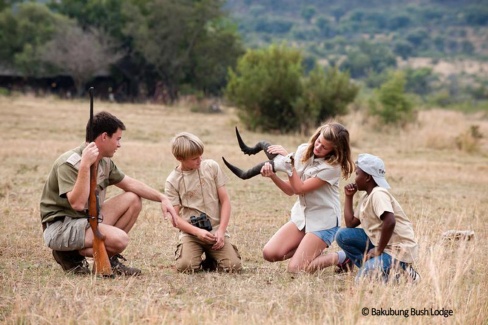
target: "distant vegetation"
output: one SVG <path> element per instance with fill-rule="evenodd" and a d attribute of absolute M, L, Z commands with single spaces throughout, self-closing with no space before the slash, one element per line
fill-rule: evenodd
<path fill-rule="evenodd" d="M 361 1 L 357 0 L 332 0 L 328 1 L 314 0 L 228 0 L 228 9 L 233 17 L 239 21 L 239 29 L 247 44 L 252 47 L 285 39 L 306 48 L 313 55 L 320 57 L 327 57 L 347 54 L 349 50 L 365 40 L 386 44 L 395 55 L 403 58 L 424 56 L 445 58 L 458 56 L 473 57 L 486 60 L 488 56 L 487 32 L 488 28 L 488 1 L 455 1 L 423 0 L 414 2 L 397 0 L 384 1 L 380 0 Z"/>
<path fill-rule="evenodd" d="M 303 50 L 306 62 L 339 67 L 340 71 L 346 71 L 366 89 L 376 89 L 386 82 L 392 70 L 405 69 L 405 91 L 416 95 L 420 103 L 444 107 L 463 106 L 467 109 L 487 108 L 488 92 L 487 70 L 479 69 L 478 74 L 470 74 L 466 71 L 448 72 L 441 76 L 434 72 L 432 66 L 442 61 L 456 62 L 460 60 L 468 60 L 482 64 L 488 62 L 488 1 L 455 1 L 423 0 L 414 2 L 397 0 L 386 1 L 334 0 L 327 1 L 313 0 L 296 1 L 290 0 L 228 0 L 226 8 L 237 22 L 245 45 L 252 48 L 259 48 L 285 40 L 290 44 Z M 431 67 L 400 67 L 399 62 L 420 58 L 431 58 Z"/>
<path fill-rule="evenodd" d="M 414 116 L 412 109 L 422 106 L 455 107 L 470 110 L 488 110 L 488 1 L 455 1 L 425 0 L 416 1 L 304 0 L 174 0 L 170 1 L 148 0 L 55 0 L 44 1 L 0 0 L 0 94 L 8 94 L 12 91 L 45 88 L 41 91 L 80 97 L 91 84 L 98 83 L 98 93 L 101 98 L 119 101 L 150 101 L 169 104 L 183 96 L 190 96 L 198 101 L 210 97 L 224 98 L 248 113 L 241 115 L 249 128 L 277 128 L 282 131 L 305 130 L 324 119 L 345 113 L 347 104 L 356 100 L 357 93 L 370 112 L 391 123 L 405 122 Z M 298 58 L 290 67 L 296 73 L 287 80 L 297 79 L 293 85 L 280 79 L 261 79 L 253 85 L 241 83 L 247 72 L 252 71 L 258 75 L 282 68 L 266 63 L 267 58 L 258 56 L 260 71 L 254 71 L 256 66 L 243 67 L 243 62 L 260 51 L 266 51 L 286 43 L 281 53 L 285 62 L 289 53 L 295 51 Z M 440 74 L 434 66 L 448 62 L 468 62 L 460 69 Z M 266 98 L 253 98 L 252 107 L 243 105 L 243 95 L 259 86 L 263 88 L 251 95 L 264 94 Z M 327 78 L 346 81 L 335 84 L 335 88 L 323 84 Z M 402 101 L 401 112 L 394 112 L 399 108 L 386 98 Z M 469 65 L 482 65 L 477 74 Z M 269 122 L 281 113 L 281 122 Z M 276 85 L 264 84 L 265 80 L 274 81 Z M 411 64 L 423 59 L 423 65 Z M 274 92 L 262 92 L 270 86 Z M 396 94 L 384 94 L 389 90 Z"/>

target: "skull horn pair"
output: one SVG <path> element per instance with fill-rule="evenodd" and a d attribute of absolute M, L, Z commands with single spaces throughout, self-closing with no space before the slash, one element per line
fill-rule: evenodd
<path fill-rule="evenodd" d="M 251 178 L 260 174 L 261 169 L 267 161 L 272 165 L 274 173 L 276 172 L 274 162 L 274 158 L 279 155 L 268 153 L 267 148 L 271 145 L 269 142 L 263 141 L 258 142 L 254 147 L 248 147 L 243 141 L 236 126 L 235 130 L 238 142 L 242 152 L 248 155 L 254 155 L 263 150 L 269 160 L 261 163 L 253 167 L 246 171 L 244 171 L 237 167 L 231 164 L 223 157 L 222 158 L 225 164 L 235 175 L 244 180 Z"/>

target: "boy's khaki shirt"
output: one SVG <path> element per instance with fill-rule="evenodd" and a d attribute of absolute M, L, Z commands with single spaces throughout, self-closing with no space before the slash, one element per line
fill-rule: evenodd
<path fill-rule="evenodd" d="M 415 238 L 412 224 L 397 201 L 386 189 L 376 186 L 368 196 L 367 192 L 361 199 L 358 204 L 358 208 L 355 213 L 355 217 L 360 219 L 362 227 L 373 244 L 373 245 L 378 246 L 381 237 L 381 233 L 383 222 L 379 217 L 386 211 L 394 213 L 396 224 L 391 238 L 384 251 L 397 260 L 408 263 L 412 263 L 417 258 L 418 252 L 418 246 Z"/>

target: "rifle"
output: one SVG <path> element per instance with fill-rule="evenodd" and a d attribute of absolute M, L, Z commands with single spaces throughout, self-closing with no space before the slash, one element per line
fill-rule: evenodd
<path fill-rule="evenodd" d="M 98 166 L 98 162 L 96 162 L 90 166 L 90 189 L 88 209 L 90 226 L 94 235 L 93 244 L 93 257 L 94 261 L 93 270 L 93 274 L 105 277 L 113 277 L 113 273 L 107 251 L 105 245 L 105 236 L 99 231 L 98 224 L 99 223 L 98 218 L 100 214 L 100 208 L 98 200 L 97 182 Z M 93 87 L 89 87 L 90 101 L 90 109 L 89 132 L 88 138 L 89 142 L 94 141 L 93 122 Z"/>

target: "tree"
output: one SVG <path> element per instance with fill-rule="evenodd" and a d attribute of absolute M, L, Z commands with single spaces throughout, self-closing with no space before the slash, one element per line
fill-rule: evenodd
<path fill-rule="evenodd" d="M 5 9 L 11 7 L 12 5 L 23 1 L 24 0 L 0 0 L 0 12 Z"/>
<path fill-rule="evenodd" d="M 208 95 L 220 95 L 227 83 L 228 74 L 227 69 L 236 65 L 237 60 L 244 52 L 242 45 L 236 37 L 237 33 L 236 26 L 232 24 L 226 19 L 212 22 L 212 27 L 205 36 L 205 40 L 197 43 L 191 59 L 192 63 L 189 70 L 186 82 L 190 84 L 195 88 L 201 90 Z"/>
<path fill-rule="evenodd" d="M 357 78 L 365 77 L 371 71 L 376 73 L 380 73 L 390 68 L 396 67 L 396 57 L 387 45 L 383 44 L 377 44 L 364 41 L 358 44 L 358 47 L 352 49 L 348 52 L 347 57 L 341 68 L 349 71 L 352 77 Z"/>
<path fill-rule="evenodd" d="M 173 101 L 178 97 L 179 84 L 184 83 L 193 84 L 194 77 L 198 76 L 198 84 L 210 88 L 225 81 L 227 67 L 234 64 L 242 50 L 240 42 L 235 30 L 225 23 L 225 17 L 221 9 L 222 1 L 218 0 L 203 0 L 199 1 L 187 0 L 156 0 L 147 2 L 142 8 L 128 4 L 123 9 L 128 22 L 124 30 L 125 35 L 132 38 L 135 52 L 151 65 L 153 71 L 164 85 Z M 202 80 L 205 73 L 211 73 L 212 85 L 211 87 Z M 213 64 L 207 68 L 207 64 Z"/>
<path fill-rule="evenodd" d="M 360 88 L 351 82 L 348 73 L 341 73 L 337 67 L 330 67 L 326 69 L 320 66 L 316 66 L 311 72 L 307 78 L 304 78 L 301 96 L 298 97 L 294 105 L 296 117 L 299 120 L 301 133 L 306 134 L 310 128 L 315 128 L 315 126 L 330 118 L 347 113 L 347 105 L 354 100 Z"/>
<path fill-rule="evenodd" d="M 417 69 L 407 68 L 405 71 L 405 90 L 408 92 L 415 93 L 419 95 L 424 96 L 430 93 L 433 89 L 433 83 L 439 80 L 437 76 L 433 74 L 432 68 L 421 68 Z"/>
<path fill-rule="evenodd" d="M 401 58 L 405 60 L 414 55 L 415 47 L 409 42 L 402 39 L 399 40 L 395 41 L 393 44 L 393 49 L 394 53 L 401 57 Z"/>
<path fill-rule="evenodd" d="M 267 131 L 278 130 L 283 133 L 298 129 L 298 125 L 294 111 L 293 104 L 302 92 L 301 78 L 303 73 L 301 53 L 297 50 L 288 48 L 283 44 L 281 45 L 273 45 L 264 49 L 248 50 L 244 56 L 239 59 L 236 69 L 229 71 L 229 80 L 226 90 L 226 98 L 238 107 L 240 118 L 249 129 L 254 130 L 259 129 Z"/>
<path fill-rule="evenodd" d="M 278 130 L 283 133 L 299 130 L 304 134 L 311 128 L 315 127 L 326 119 L 346 113 L 348 104 L 353 101 L 358 91 L 358 87 L 351 83 L 348 73 L 341 73 L 337 67 L 329 68 L 325 70 L 317 64 L 308 76 L 303 75 L 303 59 L 300 51 L 288 48 L 284 45 L 273 45 L 265 49 L 255 50 L 250 50 L 239 60 L 236 71 L 231 70 L 229 80 L 226 91 L 227 99 L 238 107 L 241 119 L 247 127 L 253 130 L 260 129 L 265 131 Z"/>
<path fill-rule="evenodd" d="M 143 9 L 146 4 L 153 0 L 129 0 L 125 1 L 115 0 L 59 0 L 54 2 L 50 2 L 50 8 L 77 21 L 79 26 L 84 30 L 92 28 L 102 31 L 112 37 L 120 46 L 120 51 L 125 53 L 124 57 L 115 63 L 111 72 L 116 84 L 124 84 L 125 94 L 133 98 L 140 96 L 139 91 L 145 82 L 151 83 L 154 73 L 152 73 L 153 69 L 141 55 L 134 50 L 134 43 L 132 37 L 124 33 L 124 29 L 127 23 L 131 20 L 132 8 L 135 6 Z"/>
<path fill-rule="evenodd" d="M 107 73 L 109 67 L 123 56 L 121 52 L 117 52 L 117 48 L 109 36 L 95 29 L 83 30 L 78 25 L 72 23 L 66 25 L 59 29 L 52 41 L 48 42 L 44 48 L 42 54 L 42 60 L 56 67 L 60 72 L 69 74 L 72 78 L 78 95 L 82 94 L 84 85 L 98 74 L 103 73 Z"/>
<path fill-rule="evenodd" d="M 55 33 L 58 26 L 65 24 L 66 18 L 62 16 L 52 13 L 45 5 L 36 3 L 24 3 L 19 5 L 17 9 L 6 9 L 0 13 L 0 52 L 0 62 L 4 64 L 12 67 L 26 77 L 35 76 L 44 76 L 48 71 L 47 67 L 43 65 L 40 59 L 40 53 L 44 44 L 50 40 Z"/>
<path fill-rule="evenodd" d="M 304 20 L 308 23 L 310 23 L 312 19 L 315 15 L 316 14 L 316 10 L 315 7 L 311 6 L 306 6 L 301 8 L 301 15 Z"/>
<path fill-rule="evenodd" d="M 390 78 L 379 88 L 381 89 L 375 91 L 375 96 L 369 102 L 370 108 L 372 115 L 379 116 L 382 121 L 386 124 L 393 124 L 406 123 L 410 121 L 414 118 L 413 109 L 413 104 L 405 92 L 405 77 L 404 73 L 400 71 L 390 73 Z"/>

